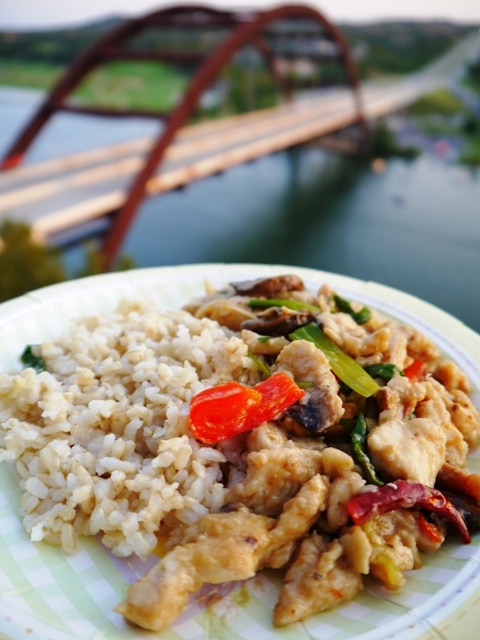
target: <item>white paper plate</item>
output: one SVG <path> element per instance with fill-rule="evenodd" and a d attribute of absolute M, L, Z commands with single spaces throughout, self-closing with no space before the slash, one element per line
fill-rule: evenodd
<path fill-rule="evenodd" d="M 202 601 L 193 597 L 188 608 L 171 629 L 157 634 L 141 631 L 127 624 L 112 610 L 124 597 L 128 579 L 146 570 L 142 563 L 116 560 L 94 539 L 82 540 L 77 556 L 68 557 L 59 549 L 40 543 L 31 543 L 22 528 L 18 515 L 19 488 L 16 476 L 6 464 L 0 464 L 0 639 L 22 639 L 62 640 L 70 638 L 109 640 L 158 637 L 164 640 L 248 639 L 339 640 L 358 638 L 365 640 L 475 640 L 479 637 L 480 613 L 480 535 L 475 535 L 471 545 L 447 544 L 438 552 L 427 557 L 423 568 L 410 574 L 405 587 L 397 592 L 363 590 L 351 603 L 284 629 L 272 628 L 271 617 L 279 587 L 273 574 L 267 572 L 243 584 L 229 585 L 222 591 L 227 595 L 210 606 L 205 606 L 205 590 Z M 57 336 L 71 318 L 114 309 L 120 298 L 145 296 L 161 303 L 164 309 L 176 308 L 203 292 L 205 279 L 219 287 L 230 281 L 295 271 L 314 291 L 325 281 L 346 298 L 359 300 L 424 331 L 467 373 L 476 389 L 480 389 L 480 337 L 453 317 L 413 297 L 384 286 L 324 272 L 286 266 L 210 264 L 136 270 L 93 277 L 44 288 L 0 306 L 0 333 L 1 337 L 0 370 L 20 369 L 19 356 L 25 345 Z M 480 454 L 469 458 L 469 468 L 480 473 Z"/>

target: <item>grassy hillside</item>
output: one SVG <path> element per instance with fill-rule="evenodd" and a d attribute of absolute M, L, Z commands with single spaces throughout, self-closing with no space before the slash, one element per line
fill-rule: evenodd
<path fill-rule="evenodd" d="M 139 63 L 125 61 L 111 63 L 93 72 L 87 82 L 81 85 L 74 95 L 89 103 L 94 103 L 110 107 L 167 111 L 171 107 L 183 90 L 187 81 L 185 76 L 169 67 L 155 62 L 145 62 Z"/>

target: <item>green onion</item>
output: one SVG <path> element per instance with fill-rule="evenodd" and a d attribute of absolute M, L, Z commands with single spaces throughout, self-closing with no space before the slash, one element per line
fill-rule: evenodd
<path fill-rule="evenodd" d="M 293 340 L 303 339 L 311 342 L 324 353 L 328 360 L 332 370 L 338 377 L 343 382 L 354 391 L 358 393 L 364 397 L 368 397 L 375 393 L 380 388 L 376 381 L 350 356 L 339 348 L 335 343 L 326 336 L 319 326 L 314 323 L 309 324 L 294 331 L 288 336 Z"/>
<path fill-rule="evenodd" d="M 254 298 L 249 301 L 249 306 L 253 308 L 285 307 L 294 310 L 308 310 L 314 313 L 320 313 L 321 309 L 311 304 L 293 299 L 284 299 L 274 298 L 270 299 L 258 298 Z"/>
<path fill-rule="evenodd" d="M 367 424 L 363 414 L 359 414 L 356 425 L 351 434 L 352 454 L 355 461 L 361 468 L 365 478 L 369 484 L 374 484 L 380 486 L 384 484 L 377 476 L 374 466 L 367 453 L 367 444 L 366 440 L 367 436 Z"/>
<path fill-rule="evenodd" d="M 337 294 L 333 294 L 333 299 L 339 311 L 349 314 L 354 319 L 357 324 L 363 324 L 369 321 L 371 317 L 371 312 L 365 305 L 360 311 L 355 311 L 349 302 Z"/>
<path fill-rule="evenodd" d="M 40 353 L 40 347 L 37 345 L 27 345 L 21 355 L 21 362 L 28 368 L 32 368 L 39 372 L 46 370 L 46 363 L 44 359 Z"/>
<path fill-rule="evenodd" d="M 356 425 L 356 420 L 353 418 L 342 418 L 339 420 L 339 424 L 345 429 L 349 432 L 352 432 Z"/>
<path fill-rule="evenodd" d="M 301 381 L 296 380 L 295 383 L 296 381 L 297 386 L 305 390 L 311 388 L 315 386 L 315 383 L 311 381 L 305 380 L 299 380 Z"/>
<path fill-rule="evenodd" d="M 398 368 L 395 364 L 391 363 L 378 363 L 365 366 L 364 369 L 366 372 L 374 378 L 378 377 L 382 378 L 386 381 L 390 380 L 397 375 L 401 376 L 405 375 L 402 370 Z"/>
<path fill-rule="evenodd" d="M 249 349 L 247 354 L 257 366 L 260 370 L 265 376 L 265 377 L 269 377 L 271 375 L 271 371 L 270 370 L 263 360 L 259 358 L 251 352 Z"/>

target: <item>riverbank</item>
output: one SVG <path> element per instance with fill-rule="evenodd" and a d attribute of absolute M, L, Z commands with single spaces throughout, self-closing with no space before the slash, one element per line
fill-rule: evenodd
<path fill-rule="evenodd" d="M 380 149 L 385 148 L 387 157 L 415 157 L 423 153 L 442 158 L 447 161 L 466 166 L 475 166 L 480 164 L 480 93 L 463 87 L 457 83 L 452 83 L 448 89 L 441 89 L 423 97 L 401 113 L 388 116 L 383 121 L 384 130 L 380 130 L 381 140 Z"/>

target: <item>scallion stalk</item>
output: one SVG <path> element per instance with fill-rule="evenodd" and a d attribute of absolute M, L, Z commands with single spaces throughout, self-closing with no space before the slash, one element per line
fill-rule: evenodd
<path fill-rule="evenodd" d="M 271 375 L 271 371 L 270 370 L 263 360 L 258 357 L 249 350 L 248 349 L 248 354 L 249 358 L 253 361 L 265 377 L 269 377 Z"/>
<path fill-rule="evenodd" d="M 387 381 L 391 380 L 395 376 L 404 376 L 405 374 L 395 364 L 391 363 L 379 363 L 365 366 L 364 369 L 368 374 L 375 378 L 379 377 Z"/>
<path fill-rule="evenodd" d="M 337 294 L 334 294 L 333 298 L 336 305 L 339 311 L 349 314 L 354 319 L 357 324 L 363 324 L 367 322 L 371 319 L 371 311 L 364 305 L 359 311 L 355 311 L 349 301 L 346 300 Z"/>
<path fill-rule="evenodd" d="M 255 298 L 250 300 L 249 301 L 249 306 L 253 308 L 285 307 L 294 310 L 300 311 L 305 310 L 311 311 L 314 313 L 320 313 L 321 309 L 316 306 L 299 300 L 274 298 L 269 299 L 265 298 Z"/>
<path fill-rule="evenodd" d="M 305 339 L 311 342 L 324 353 L 328 360 L 332 370 L 338 377 L 338 378 L 350 388 L 364 397 L 369 397 L 381 388 L 376 381 L 350 356 L 339 347 L 329 338 L 325 334 L 316 323 L 311 323 L 296 330 L 288 336 L 293 340 Z"/>

